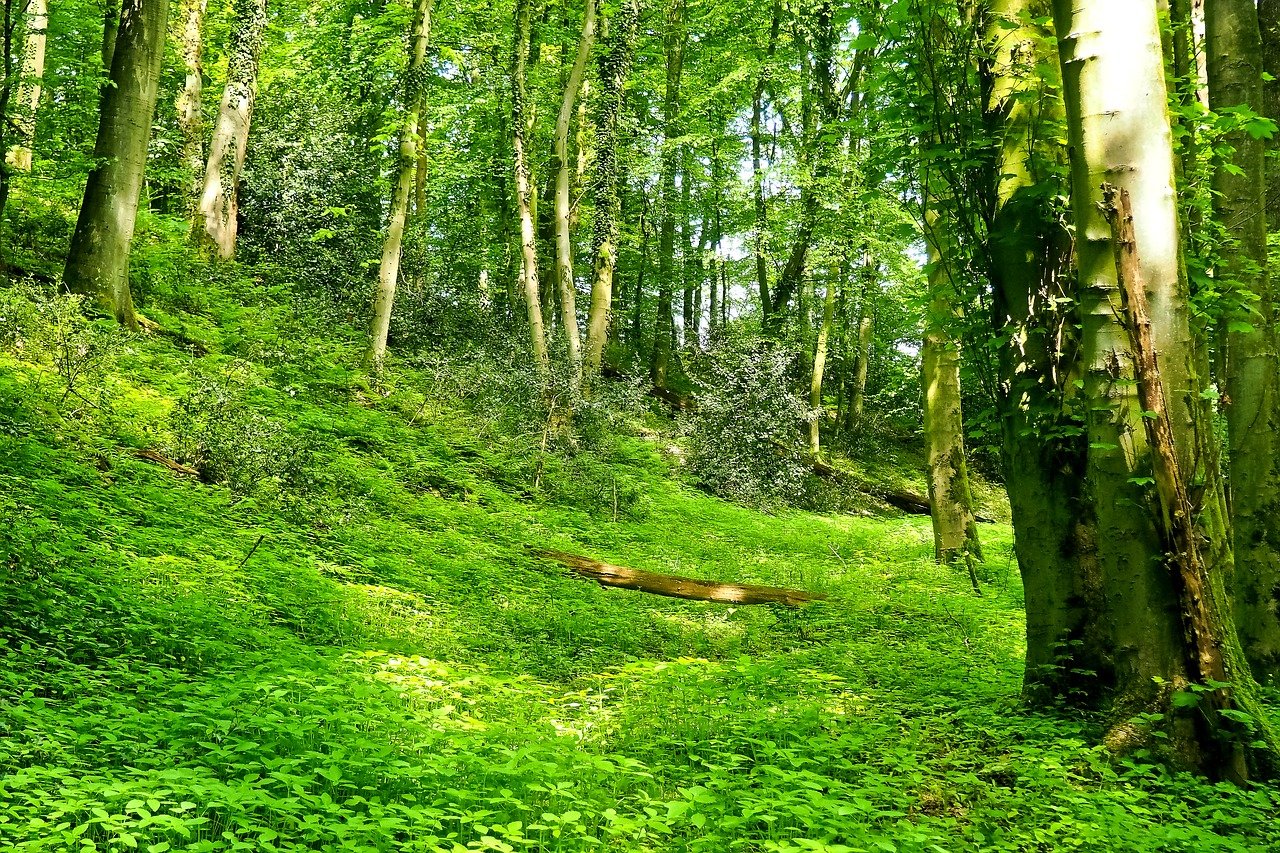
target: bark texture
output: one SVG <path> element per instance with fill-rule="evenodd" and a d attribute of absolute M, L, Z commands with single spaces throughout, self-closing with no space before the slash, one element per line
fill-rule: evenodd
<path fill-rule="evenodd" d="M 113 52 L 109 87 L 105 87 L 94 154 L 97 164 L 90 174 L 65 267 L 64 283 L 70 290 L 89 296 L 129 328 L 138 327 L 128 280 L 129 251 L 134 229 L 158 89 L 168 12 L 168 0 L 124 0 Z"/>
<path fill-rule="evenodd" d="M 245 159 L 254 103 L 256 99 L 259 61 L 267 20 L 266 0 L 237 0 L 231 51 L 228 60 L 227 80 L 211 142 L 204 174 L 204 186 L 197 214 L 202 221 L 203 237 L 212 247 L 220 259 L 234 258 L 237 229 L 237 187 Z"/>

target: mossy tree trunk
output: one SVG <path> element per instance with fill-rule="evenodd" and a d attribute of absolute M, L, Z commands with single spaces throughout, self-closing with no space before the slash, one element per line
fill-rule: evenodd
<path fill-rule="evenodd" d="M 226 82 L 204 172 L 204 183 L 197 214 L 197 240 L 211 246 L 219 259 L 234 258 L 237 231 L 238 184 L 245 160 L 253 109 L 257 94 L 259 62 L 267 20 L 266 0 L 237 0 Z"/>
<path fill-rule="evenodd" d="M 168 0 L 125 0 L 121 11 L 119 29 L 114 42 L 109 86 L 104 89 L 94 154 L 96 165 L 90 173 L 65 267 L 64 282 L 71 291 L 88 295 L 129 328 L 138 326 L 128 279 L 128 264 L 157 96 L 168 14 Z"/>
<path fill-rule="evenodd" d="M 1280 678 L 1280 530 L 1275 523 L 1280 516 L 1280 451 L 1276 444 L 1280 427 L 1274 299 L 1267 270 L 1266 188 L 1263 141 L 1242 130 L 1229 134 L 1225 141 L 1233 150 L 1229 161 L 1218 169 L 1213 178 L 1215 213 L 1232 239 L 1215 274 L 1228 290 L 1238 293 L 1242 306 L 1227 318 L 1224 401 L 1229 437 L 1229 491 L 1235 558 L 1233 594 L 1237 626 L 1245 652 L 1258 679 Z M 1262 47 L 1256 6 L 1253 0 L 1207 0 L 1205 11 L 1210 107 L 1218 112 L 1241 105 L 1262 113 Z"/>
<path fill-rule="evenodd" d="M 409 39 L 409 54 L 402 86 L 406 112 L 401 124 L 396 177 L 379 268 L 379 282 L 373 308 L 370 346 L 365 356 L 365 366 L 376 373 L 382 370 L 386 352 L 392 312 L 399 275 L 403 239 L 411 196 L 417 179 L 422 158 L 420 153 L 423 103 L 428 68 L 426 59 L 431 27 L 432 0 L 418 0 L 410 26 Z"/>

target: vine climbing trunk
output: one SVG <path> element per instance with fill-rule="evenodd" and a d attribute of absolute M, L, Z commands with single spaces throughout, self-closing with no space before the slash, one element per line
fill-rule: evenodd
<path fill-rule="evenodd" d="M 584 363 L 585 382 L 590 383 L 601 371 L 604 347 L 608 339 L 614 279 L 617 265 L 619 224 L 621 209 L 617 131 L 624 98 L 624 89 L 634 56 L 640 8 L 639 0 L 625 0 L 611 21 L 612 31 L 608 37 L 608 49 L 598 62 L 601 90 L 596 127 L 596 173 L 594 187 L 596 209 L 593 227 L 594 272 L 588 321 Z"/>
<path fill-rule="evenodd" d="M 595 39 L 596 17 L 596 0 L 584 0 L 583 24 L 577 52 L 565 86 L 561 106 L 554 129 L 553 154 L 555 177 L 554 213 L 556 241 L 556 264 L 555 271 L 570 365 L 571 381 L 575 387 L 580 386 L 582 377 L 581 346 L 576 307 L 576 291 L 573 272 L 572 243 L 570 164 L 568 149 L 569 132 L 576 101 L 582 87 L 587 66 Z"/>
<path fill-rule="evenodd" d="M 88 295 L 124 325 L 136 329 L 137 319 L 128 280 L 128 259 L 142 185 L 158 89 L 168 14 L 168 0 L 125 0 L 121 10 L 119 30 L 114 42 L 109 86 L 103 90 L 100 119 L 94 152 L 96 164 L 89 176 L 65 267 L 64 282 L 71 291 Z"/>
<path fill-rule="evenodd" d="M 237 0 L 226 82 L 204 172 L 204 183 L 197 213 L 196 240 L 211 246 L 218 259 L 234 258 L 237 231 L 238 184 L 245 160 L 253 109 L 257 94 L 259 61 L 267 22 L 266 0 Z"/>
<path fill-rule="evenodd" d="M 395 293 L 398 282 L 403 240 L 411 194 L 417 181 L 421 157 L 421 120 L 427 72 L 427 49 L 431 28 L 432 0 L 418 0 L 410 26 L 409 41 L 410 51 L 402 84 L 406 111 L 401 124 L 396 177 L 379 268 L 378 290 L 374 301 L 370 345 L 365 358 L 365 366 L 376 373 L 381 372 L 385 358 Z"/>

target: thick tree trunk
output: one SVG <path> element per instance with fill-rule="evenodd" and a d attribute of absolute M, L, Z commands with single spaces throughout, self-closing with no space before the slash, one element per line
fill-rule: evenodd
<path fill-rule="evenodd" d="M 13 168 L 20 171 L 30 171 L 32 167 L 32 147 L 34 142 L 35 128 L 42 88 L 48 20 L 47 0 L 30 0 L 26 15 L 26 33 L 23 48 L 23 59 L 18 97 L 18 109 L 12 117 L 13 129 L 17 138 L 16 143 L 8 152 L 8 161 Z"/>
<path fill-rule="evenodd" d="M 581 385 L 581 344 L 576 311 L 576 291 L 573 273 L 571 225 L 570 166 L 568 151 L 568 137 L 576 99 L 581 88 L 595 38 L 596 0 L 585 0 L 582 30 L 576 56 L 568 77 L 554 131 L 553 162 L 556 175 L 554 210 L 556 242 L 556 278 L 570 365 L 571 381 L 576 388 Z"/>
<path fill-rule="evenodd" d="M 90 174 L 65 267 L 64 282 L 73 292 L 87 294 L 129 328 L 136 328 L 137 322 L 128 281 L 129 249 L 134 230 L 158 88 L 168 14 L 168 0 L 124 0 L 112 61 L 110 84 L 103 92 L 101 114 L 94 154 L 97 165 Z"/>
<path fill-rule="evenodd" d="M 259 61 L 267 20 L 266 0 L 237 0 L 231 51 L 228 58 L 227 81 L 220 104 L 219 115 L 212 137 L 204 175 L 204 186 L 197 214 L 201 231 L 197 231 L 197 239 L 212 246 L 219 259 L 230 259 L 234 256 L 237 231 L 238 183 L 245 160 L 253 107 L 256 99 Z"/>
<path fill-rule="evenodd" d="M 1263 141 L 1239 130 L 1224 140 L 1234 149 L 1229 163 L 1218 169 L 1213 181 L 1215 214 L 1233 240 L 1215 274 L 1225 288 L 1238 292 L 1242 303 L 1255 311 L 1237 310 L 1226 333 L 1225 409 L 1229 438 L 1229 495 L 1235 547 L 1234 603 L 1237 626 L 1245 652 L 1258 679 L 1280 678 L 1280 532 L 1275 523 L 1280 516 L 1280 449 L 1276 445 L 1280 423 L 1275 306 L 1267 269 L 1267 227 Z M 1262 113 L 1262 45 L 1254 0 L 1207 0 L 1206 15 L 1210 108 L 1218 112 L 1241 105 Z"/>
<path fill-rule="evenodd" d="M 512 82 L 513 151 L 516 197 L 520 229 L 521 260 L 520 273 L 521 288 L 524 297 L 533 354 L 538 371 L 544 378 L 548 376 L 550 368 L 540 297 L 534 203 L 534 196 L 526 147 L 528 134 L 532 133 L 533 113 L 527 106 L 526 83 L 526 68 L 530 42 L 530 0 L 517 0 L 515 10 L 515 29 L 511 78 Z"/>
<path fill-rule="evenodd" d="M 404 101 L 407 111 L 402 123 L 396 181 L 392 196 L 387 228 L 379 269 L 379 284 L 373 308 L 370 346 L 365 358 L 365 367 L 376 373 L 381 372 L 385 357 L 392 312 L 399 273 L 402 245 L 410 198 L 422 160 L 419 150 L 420 141 L 420 124 L 427 67 L 426 58 L 431 26 L 432 0 L 418 0 L 410 29 L 410 51 L 403 82 Z"/>
<path fill-rule="evenodd" d="M 1237 739 L 1229 724 L 1211 712 L 1217 697 L 1200 696 L 1210 704 L 1189 713 L 1173 695 L 1197 683 L 1218 694 L 1202 664 L 1203 651 L 1189 627 L 1191 618 L 1176 567 L 1181 556 L 1153 511 L 1148 485 L 1154 465 L 1168 464 L 1192 482 L 1204 476 L 1205 489 L 1197 520 L 1212 546 L 1203 556 L 1215 613 L 1212 634 L 1220 638 L 1234 701 L 1247 710 L 1253 683 L 1243 659 L 1237 659 L 1235 629 L 1221 585 L 1232 569 L 1230 548 L 1213 540 L 1223 532 L 1221 483 L 1206 468 L 1216 456 L 1212 431 L 1200 421 L 1204 379 L 1197 374 L 1184 279 L 1181 275 L 1172 140 L 1167 109 L 1163 59 L 1155 0 L 1142 0 L 1118 5 L 1101 0 L 1054 0 L 1070 141 L 1084 375 L 1082 392 L 1087 418 L 1086 500 L 1096 530 L 1087 559 L 1095 562 L 1102 610 L 1094 614 L 1095 628 L 1107 637 L 1114 723 L 1106 742 L 1118 751 L 1152 743 L 1146 726 L 1133 722 L 1138 713 L 1160 714 L 1173 761 L 1212 775 L 1238 776 Z M 1149 347 L 1158 355 L 1167 408 L 1158 414 L 1168 431 L 1170 448 L 1156 448 L 1166 459 L 1157 460 L 1142 424 L 1146 412 L 1134 371 L 1129 334 L 1114 308 L 1119 303 L 1116 244 L 1102 207 L 1102 185 L 1112 181 L 1132 199 L 1134 257 L 1125 274 L 1145 284 L 1151 317 Z M 1249 754 L 1262 773 L 1272 758 L 1265 748 Z"/>
<path fill-rule="evenodd" d="M 1263 106 L 1262 113 L 1280 125 L 1280 0 L 1258 0 L 1257 9 L 1261 31 L 1262 69 L 1271 78 L 1263 82 L 1262 100 Z M 1269 227 L 1274 231 L 1280 223 L 1280 133 L 1276 133 L 1266 142 L 1269 155 L 1266 164 L 1266 208 Z"/>
<path fill-rule="evenodd" d="M 608 50 L 600 60 L 601 96 L 596 126 L 596 175 L 594 188 L 596 207 L 593 234 L 594 272 L 584 360 L 584 380 L 588 385 L 599 375 L 610 322 L 614 278 L 617 267 L 619 223 L 621 208 L 617 143 L 617 130 L 624 97 L 624 89 L 634 55 L 639 15 L 639 0 L 626 0 L 612 19 Z"/>
<path fill-rule="evenodd" d="M 202 107 L 202 50 L 207 0 L 181 0 L 179 8 L 181 17 L 178 44 L 185 75 L 175 101 L 178 127 L 181 137 L 181 162 L 187 171 L 189 183 L 184 205 L 184 213 L 193 224 L 203 184 L 203 169 L 205 162 L 203 143 L 204 125 Z"/>
<path fill-rule="evenodd" d="M 666 55 L 666 88 L 663 111 L 664 131 L 660 185 L 659 279 L 658 301 L 654 330 L 654 340 L 650 364 L 650 378 L 654 387 L 666 389 L 674 333 L 673 294 L 675 271 L 676 190 L 675 177 L 679 160 L 675 141 L 680 135 L 680 93 L 683 59 L 687 35 L 684 18 L 686 0 L 669 0 L 664 38 Z"/>

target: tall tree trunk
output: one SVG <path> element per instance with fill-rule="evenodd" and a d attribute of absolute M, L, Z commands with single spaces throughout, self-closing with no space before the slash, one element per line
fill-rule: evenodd
<path fill-rule="evenodd" d="M 1277 386 L 1276 311 L 1267 269 L 1267 227 L 1265 205 L 1264 143 L 1243 130 L 1230 134 L 1225 140 L 1234 150 L 1229 162 L 1218 169 L 1213 181 L 1215 214 L 1233 240 L 1215 274 L 1228 290 L 1238 291 L 1241 302 L 1256 309 L 1236 311 L 1226 335 L 1225 409 L 1229 436 L 1229 492 L 1235 551 L 1234 600 L 1236 623 L 1245 652 L 1258 679 L 1280 678 L 1280 531 L 1274 522 L 1280 517 L 1280 448 L 1275 447 L 1280 424 L 1280 397 Z M 1217 113 L 1240 105 L 1262 113 L 1262 45 L 1254 0 L 1207 0 L 1205 13 L 1210 106 Z"/>
<path fill-rule="evenodd" d="M 675 141 L 680 135 L 680 92 L 683 58 L 687 36 L 684 18 L 686 0 L 669 0 L 664 37 L 666 57 L 666 87 L 663 110 L 664 128 L 660 185 L 659 285 L 653 347 L 650 364 L 650 378 L 656 388 L 666 388 L 674 331 L 673 300 L 672 296 L 675 272 L 675 225 L 677 216 L 675 178 L 679 155 Z"/>
<path fill-rule="evenodd" d="M 1178 220 L 1173 181 L 1173 146 L 1167 109 L 1163 59 L 1155 0 L 1140 0 L 1120 5 L 1101 0 L 1054 0 L 1070 144 L 1083 361 L 1083 401 L 1087 415 L 1086 502 L 1096 530 L 1089 559 L 1095 562 L 1102 609 L 1094 615 L 1094 629 L 1107 635 L 1114 723 L 1106 741 L 1121 751 L 1150 742 L 1147 728 L 1132 722 L 1138 713 L 1161 714 L 1174 761 L 1213 775 L 1238 778 L 1248 772 L 1238 759 L 1242 742 L 1234 723 L 1211 712 L 1230 694 L 1230 705 L 1265 720 L 1252 701 L 1253 681 L 1240 649 L 1223 584 L 1232 567 L 1223 517 L 1222 485 L 1210 467 L 1217 454 L 1212 431 L 1202 420 L 1203 377 L 1197 374 L 1185 282 L 1180 270 Z M 1146 409 L 1139 397 L 1128 331 L 1115 312 L 1119 299 L 1117 258 L 1130 254 L 1124 273 L 1144 288 L 1150 303 L 1149 346 L 1158 357 L 1167 410 L 1158 415 L 1170 435 L 1169 464 L 1192 482 L 1204 477 L 1205 489 L 1197 520 L 1211 546 L 1203 556 L 1210 600 L 1191 603 L 1179 567 L 1182 556 L 1153 512 L 1149 485 L 1156 460 L 1143 425 Z M 1102 186 L 1112 181 L 1132 200 L 1132 231 L 1127 248 L 1114 239 L 1102 205 Z M 1174 695 L 1194 684 L 1207 685 L 1203 711 L 1181 708 Z M 1215 688 L 1205 661 L 1220 655 L 1230 688 Z M 1248 751 L 1260 771 L 1274 759 L 1266 748 Z M 1210 608 L 1208 630 L 1198 628 L 1197 609 Z"/>
<path fill-rule="evenodd" d="M 535 365 L 544 379 L 549 375 L 550 365 L 540 299 L 536 229 L 535 225 L 534 196 L 526 147 L 528 135 L 532 132 L 534 121 L 533 111 L 527 108 L 526 69 L 530 43 L 530 0 L 517 0 L 515 8 L 515 30 L 511 71 L 513 152 L 517 209 L 520 222 L 521 265 L 520 274 Z"/>
<path fill-rule="evenodd" d="M 103 29 L 101 45 L 102 70 L 109 76 L 112 70 L 117 37 L 121 21 L 122 7 L 108 0 L 103 10 Z"/>
<path fill-rule="evenodd" d="M 44 71 L 48 16 L 47 0 L 30 0 L 26 16 L 26 31 L 18 103 L 19 109 L 12 119 L 13 128 L 17 137 L 16 143 L 8 153 L 8 160 L 15 170 L 30 171 L 32 167 L 32 148 L 34 141 L 36 119 L 42 90 L 41 79 Z"/>
<path fill-rule="evenodd" d="M 175 101 L 178 127 L 181 137 L 181 161 L 188 174 L 189 185 L 184 202 L 184 213 L 193 226 L 203 184 L 203 169 L 205 162 L 203 143 L 204 127 L 202 105 L 202 51 L 207 0 L 180 0 L 181 26 L 178 35 L 179 52 L 185 73 Z"/>
<path fill-rule="evenodd" d="M 1280 125 L 1280 0 L 1258 0 L 1257 10 L 1261 29 L 1262 69 L 1271 78 L 1263 82 L 1262 113 Z M 1280 222 L 1280 133 L 1276 133 L 1266 142 L 1269 155 L 1266 164 L 1266 198 L 1267 220 L 1270 228 L 1275 231 Z"/>
<path fill-rule="evenodd" d="M 90 172 L 65 268 L 64 283 L 74 292 L 87 294 L 125 326 L 136 329 L 137 321 L 128 280 L 129 249 L 134 230 L 158 88 L 168 14 L 168 0 L 124 0 L 112 61 L 110 84 L 104 91 L 95 151 L 96 167 Z"/>
<path fill-rule="evenodd" d="M 568 153 L 568 137 L 576 99 L 583 85 L 583 80 L 595 38 L 596 0 L 585 0 L 581 35 L 576 56 L 568 77 L 554 131 L 553 164 L 556 175 L 554 211 L 556 240 L 556 277 L 562 313 L 562 321 L 568 346 L 571 380 L 575 388 L 580 386 L 582 373 L 581 346 L 576 309 L 576 298 L 572 256 L 570 177 L 570 165 Z"/>
<path fill-rule="evenodd" d="M 234 255 L 237 232 L 238 192 L 237 187 L 245 159 L 253 107 L 256 99 L 259 61 L 267 20 L 266 0 L 237 0 L 231 50 L 228 58 L 227 81 L 221 101 L 218 119 L 212 136 L 197 216 L 203 220 L 196 238 L 212 246 L 218 258 L 231 259 Z"/>
<path fill-rule="evenodd" d="M 621 211 L 617 132 L 624 96 L 624 89 L 634 56 L 640 8 L 639 0 L 626 0 L 612 19 L 607 51 L 599 63 L 601 94 L 596 126 L 596 173 L 594 191 L 596 208 L 593 229 L 594 270 L 584 363 L 585 381 L 589 384 L 600 373 L 610 320 L 614 276 L 617 269 L 619 221 Z"/>
<path fill-rule="evenodd" d="M 395 293 L 398 281 L 403 238 L 411 193 L 415 184 L 422 159 L 419 152 L 422 113 L 427 67 L 426 56 L 431 27 L 432 0 L 417 0 L 409 36 L 410 51 L 402 84 L 406 113 L 401 124 L 396 183 L 391 201 L 387 228 L 379 269 L 379 284 L 373 308 L 371 342 L 365 358 L 365 366 L 377 374 L 381 372 L 385 357 Z"/>

